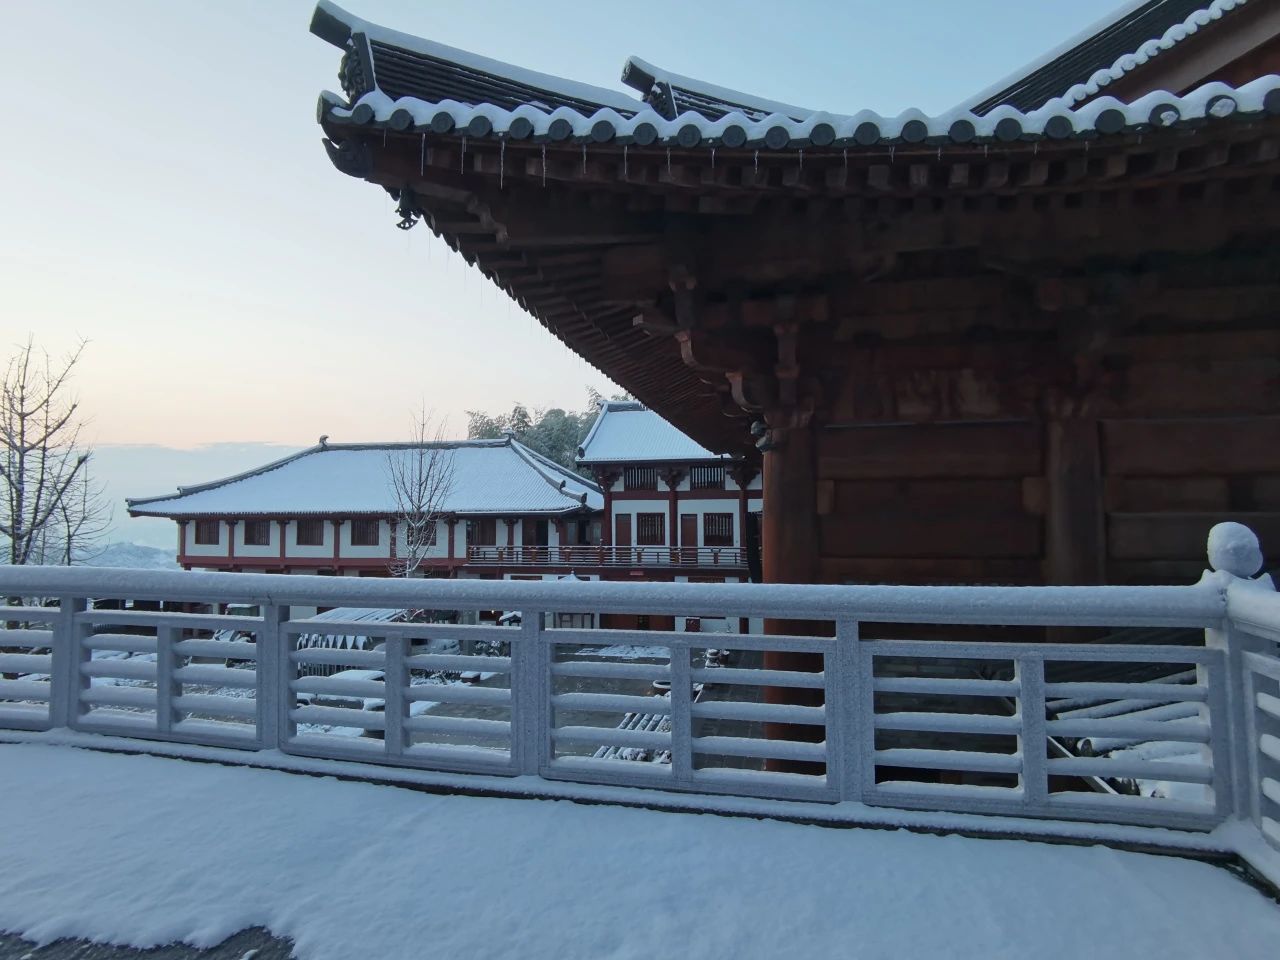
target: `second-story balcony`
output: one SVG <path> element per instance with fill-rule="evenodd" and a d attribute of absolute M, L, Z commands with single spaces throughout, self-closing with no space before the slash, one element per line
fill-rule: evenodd
<path fill-rule="evenodd" d="M 476 565 L 562 567 L 640 567 L 725 568 L 746 569 L 746 551 L 739 547 L 681 547 L 641 545 L 633 546 L 598 545 L 546 546 L 512 545 L 508 546 L 470 546 L 467 551 L 468 562 Z"/>

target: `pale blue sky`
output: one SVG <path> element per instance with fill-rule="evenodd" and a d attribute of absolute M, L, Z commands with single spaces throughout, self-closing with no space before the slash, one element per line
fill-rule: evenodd
<path fill-rule="evenodd" d="M 7 345 L 31 333 L 57 351 L 81 335 L 92 340 L 78 382 L 95 442 L 177 445 L 253 441 L 308 444 L 323 432 L 340 441 L 399 438 L 420 401 L 447 415 L 460 432 L 465 408 L 503 409 L 518 399 L 535 406 L 583 405 L 586 385 L 609 389 L 605 381 L 420 228 L 401 233 L 383 192 L 335 172 L 323 153 L 313 105 L 320 89 L 335 89 L 339 52 L 307 33 L 312 4 L 303 0 L 132 0 L 68 2 L 4 2 L 6 44 L 0 67 L 8 123 L 0 165 L 0 342 Z M 1106 14 L 1120 0 L 984 0 L 635 2 L 346 0 L 351 11 L 367 19 L 539 70 L 621 90 L 617 75 L 627 55 L 774 99 L 838 111 L 944 110 Z"/>

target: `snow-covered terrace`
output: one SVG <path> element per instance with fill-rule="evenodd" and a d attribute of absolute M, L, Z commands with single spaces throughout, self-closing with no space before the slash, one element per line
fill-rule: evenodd
<path fill-rule="evenodd" d="M 250 925 L 292 940 L 299 960 L 370 958 L 649 958 L 662 954 L 696 957 L 1023 958 L 1129 958 L 1270 960 L 1280 939 L 1280 907 L 1228 871 L 1192 860 L 1092 847 L 920 835 L 897 830 L 849 830 L 754 819 L 658 812 L 612 806 L 440 795 L 270 771 L 34 745 L 0 746 L 0 821 L 22 826 L 0 834 L 0 928 L 39 942 L 74 937 L 147 947 L 179 940 L 207 947 Z"/>
<path fill-rule="evenodd" d="M 1273 949 L 1278 912 L 1247 885 L 1206 865 L 1127 853 L 681 816 L 670 811 L 1108 844 L 1233 862 L 1280 886 L 1280 597 L 1265 576 L 1256 536 L 1238 524 L 1221 524 L 1209 535 L 1209 571 L 1196 585 L 1148 587 L 930 587 L 401 580 L 46 568 L 0 569 L 0 596 L 58 599 L 0 608 L 0 815 L 23 826 L 0 837 L 0 929 L 149 943 L 179 938 L 208 943 L 255 923 L 298 941 L 300 956 L 405 955 L 404 943 L 429 943 L 446 956 L 637 956 L 659 943 L 697 955 L 832 955 L 856 940 L 864 955 L 1037 956 L 1204 956 L 1214 947 L 1245 958 Z M 820 621 L 835 635 L 718 634 L 550 627 L 544 614 L 583 610 Z M 1155 643 L 878 639 L 873 623 L 1181 628 L 1179 638 Z M 290 606 L 521 610 L 520 627 L 291 618 Z M 1052 746 L 1066 737 L 1191 745 L 1187 752 L 1061 756 Z M 380 634 L 366 649 L 298 646 L 316 632 Z M 761 666 L 759 652 L 809 652 L 822 663 L 811 672 Z M 1173 666 L 1194 675 L 1188 683 L 1108 671 L 1107 665 Z M 1133 796 L 1080 788 L 1083 780 L 1175 783 Z M 642 642 L 667 654 L 642 660 L 582 653 Z M 433 798 L 392 790 L 388 783 L 521 799 Z M 253 770 L 84 753 L 76 747 L 204 760 Z M 315 783 L 287 771 L 381 781 L 383 787 Z M 1115 705 L 1086 716 L 1052 708 L 1064 700 Z M 811 728 L 811 739 L 778 739 L 766 724 Z M 667 718 L 648 729 L 615 723 L 628 712 Z M 650 807 L 669 813 L 593 809 L 550 800 Z M 1094 664 L 1092 679 L 1064 679 L 1061 665 Z M 670 758 L 641 764 L 605 744 Z M 1137 700 L 1174 708 L 1162 719 L 1132 707 Z M 308 676 L 314 664 L 342 664 L 346 675 Z M 735 653 L 728 666 L 709 663 L 707 645 Z M 191 603 L 245 611 L 233 614 L 191 612 Z M 122 906 L 144 883 L 146 906 Z"/>

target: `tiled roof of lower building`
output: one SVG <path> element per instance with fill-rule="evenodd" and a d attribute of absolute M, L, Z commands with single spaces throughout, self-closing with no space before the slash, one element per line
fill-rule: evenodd
<path fill-rule="evenodd" d="M 235 516 L 347 515 L 351 514 L 394 515 L 397 511 L 390 476 L 390 461 L 411 456 L 423 446 L 443 450 L 442 467 L 450 473 L 449 489 L 439 506 L 441 512 L 459 514 L 563 514 L 586 507 L 597 511 L 603 507 L 603 496 L 593 483 L 535 453 L 513 439 L 446 442 L 439 444 L 362 444 L 317 446 L 254 470 L 219 481 L 180 489 L 176 495 L 128 500 L 130 514 L 176 517 Z"/>
<path fill-rule="evenodd" d="M 602 404 L 596 420 L 579 449 L 578 462 L 582 464 L 636 462 L 685 462 L 701 460 L 725 460 L 729 459 L 711 452 L 642 404 L 634 401 L 607 401 Z"/>

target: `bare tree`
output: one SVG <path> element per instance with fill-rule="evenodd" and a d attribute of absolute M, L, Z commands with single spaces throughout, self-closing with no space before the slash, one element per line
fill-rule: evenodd
<path fill-rule="evenodd" d="M 87 463 L 80 471 L 60 503 L 52 535 L 57 552 L 47 552 L 44 562 L 65 565 L 89 562 L 101 555 L 100 542 L 112 525 L 114 511 L 106 498 L 104 486 L 95 480 L 90 469 L 91 464 Z"/>
<path fill-rule="evenodd" d="M 444 443 L 443 424 L 434 421 L 425 409 L 413 417 L 412 438 L 410 444 L 389 450 L 386 459 L 387 476 L 395 505 L 395 522 L 405 530 L 405 545 L 402 556 L 398 550 L 390 565 L 396 576 L 411 577 L 420 569 L 431 547 L 435 544 L 440 517 L 453 485 L 453 449 Z"/>
<path fill-rule="evenodd" d="M 15 565 L 48 562 L 72 562 L 109 524 L 108 508 L 99 489 L 90 482 L 88 468 L 91 452 L 80 443 L 81 420 L 77 416 L 78 405 L 70 390 L 70 379 L 86 345 L 82 342 L 58 362 L 29 338 L 8 361 L 0 394 L 0 537 L 8 542 L 8 562 Z"/>

